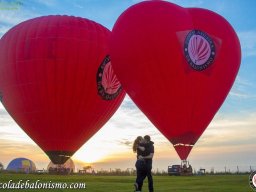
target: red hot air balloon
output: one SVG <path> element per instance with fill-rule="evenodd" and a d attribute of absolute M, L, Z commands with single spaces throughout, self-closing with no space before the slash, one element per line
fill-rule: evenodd
<path fill-rule="evenodd" d="M 229 23 L 221 16 L 211 11 L 197 8 L 184 8 L 168 2 L 160 1 L 146 1 L 137 4 L 129 8 L 119 17 L 112 30 L 110 52 L 113 67 L 123 87 L 136 104 L 151 121 L 174 146 L 178 154 L 182 160 L 186 160 L 193 146 L 207 127 L 222 104 L 231 88 L 239 69 L 241 57 L 240 43 L 235 32 Z"/>
<path fill-rule="evenodd" d="M 110 31 L 98 23 L 86 19 L 69 16 L 45 16 L 26 21 L 14 27 L 5 34 L 0 41 L 0 89 L 2 102 L 9 113 L 19 125 L 46 153 L 55 164 L 62 164 L 106 123 L 120 105 L 124 97 L 124 93 L 118 80 L 113 72 L 109 56 L 109 45 Z"/>

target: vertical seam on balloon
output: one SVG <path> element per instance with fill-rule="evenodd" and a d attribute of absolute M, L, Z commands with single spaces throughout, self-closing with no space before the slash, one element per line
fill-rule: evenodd
<path fill-rule="evenodd" d="M 90 33 L 92 41 L 91 40 L 92 49 L 90 50 L 93 56 L 97 57 L 93 63 L 91 64 L 95 65 L 94 64 L 98 65 L 92 68 L 94 69 L 95 68 L 96 69 L 100 63 L 101 62 L 98 62 L 99 57 L 100 53 L 95 53 L 97 50 L 98 45 L 99 47 L 99 36 L 98 38 L 99 33 L 97 31 L 97 27 L 95 22 L 93 21 L 91 21 L 90 24 L 90 29 L 91 33 Z M 94 117 L 90 123 L 90 126 L 94 127 L 92 129 L 88 129 L 87 132 L 89 132 L 89 137 L 92 137 L 92 133 L 95 129 L 95 127 L 98 121 L 98 114 L 95 113 L 95 108 L 93 108 L 94 110 L 92 112 L 92 116 L 94 116 Z M 95 83 L 94 82 L 92 83 L 89 82 L 88 85 L 88 89 L 90 90 L 94 90 Z M 88 94 L 89 98 L 89 100 L 93 97 L 94 93 L 93 92 L 90 94 Z M 95 71 L 92 70 L 91 73 L 92 71 L 95 75 L 97 73 L 95 69 Z M 103 114 L 102 115 L 103 117 Z"/>
<path fill-rule="evenodd" d="M 89 62 L 87 61 L 83 61 L 82 57 L 83 58 L 84 58 L 83 54 L 86 54 L 86 50 L 80 50 L 79 43 L 84 44 L 84 38 L 83 32 L 84 29 L 88 31 L 88 21 L 84 19 L 78 18 L 77 25 L 77 29 L 79 29 L 79 39 L 76 39 L 77 43 L 77 49 L 78 54 L 76 55 L 77 57 L 77 64 L 76 69 L 77 73 L 87 74 L 86 73 L 85 71 L 81 72 L 79 71 L 85 68 L 86 70 L 86 63 L 83 62 Z M 81 115 L 84 114 L 80 109 L 84 109 L 82 107 L 77 111 L 77 108 L 79 108 L 81 104 L 81 106 L 82 106 L 85 101 L 84 97 L 82 97 L 81 96 L 81 94 L 78 94 L 81 99 L 82 98 L 82 101 L 78 102 L 74 96 L 76 94 L 73 94 L 72 100 L 73 99 L 75 104 L 73 107 L 73 112 L 77 114 L 76 116 L 77 120 L 75 121 L 76 123 L 76 126 L 79 126 L 80 122 Z M 86 81 L 82 82 L 79 82 L 79 78 L 75 78 L 74 81 L 75 85 L 74 90 L 75 93 L 82 93 L 82 92 L 85 88 L 85 87 Z M 79 26 L 79 24 L 81 21 L 81 26 Z M 78 85 L 82 85 L 81 87 Z M 75 75 L 73 76 L 78 76 L 76 75 Z M 79 120 L 79 123 L 76 122 L 78 122 Z M 77 36 L 76 38 L 78 38 Z M 80 42 L 79 40 L 80 38 Z M 87 56 L 86 58 L 88 58 Z M 84 129 L 86 129 L 85 127 Z"/>
<path fill-rule="evenodd" d="M 82 94 L 84 99 L 79 108 L 79 112 L 81 115 L 81 112 L 87 109 L 89 104 L 91 103 L 88 103 L 90 94 L 85 95 L 87 94 L 86 89 L 89 89 L 90 86 L 88 82 L 89 75 L 90 69 L 88 66 L 89 59 L 91 59 L 92 47 L 92 40 L 94 40 L 93 37 L 94 32 L 92 32 L 92 26 L 93 24 L 89 21 L 87 19 L 86 24 L 86 28 L 87 38 L 86 38 L 88 43 L 87 50 L 85 54 L 87 54 L 88 55 L 84 58 L 88 59 L 86 60 L 84 66 L 85 64 L 85 70 L 83 84 L 82 90 Z M 84 132 L 86 132 L 88 131 L 86 127 L 84 130 Z M 89 128 L 90 124 L 90 123 L 87 123 Z"/>
<path fill-rule="evenodd" d="M 34 60 L 36 61 L 36 63 L 32 63 L 33 68 L 34 70 L 31 75 L 30 78 L 28 75 L 27 79 L 32 79 L 32 83 L 31 81 L 27 82 L 31 85 L 28 85 L 32 87 L 36 84 L 34 83 L 38 83 L 38 79 L 36 74 L 38 63 L 37 65 L 38 60 L 35 56 L 34 54 L 32 57 L 32 58 L 34 57 L 33 61 Z M 27 40 L 26 40 L 31 46 L 33 42 L 31 42 L 31 33 L 32 35 L 35 29 L 33 28 L 35 27 L 31 27 L 34 25 L 29 25 L 29 28 L 28 26 L 26 37 L 27 35 Z M 33 110 L 28 113 L 34 113 L 39 109 L 36 109 L 36 105 L 33 105 L 32 109 Z M 32 62 L 32 61 L 31 57 L 26 63 L 26 68 L 25 69 L 30 65 L 32 65 L 29 63 Z M 31 126 L 36 127 L 36 123 L 34 118 L 32 121 L 31 119 L 32 123 Z M 28 102 L 35 99 L 31 98 L 31 99 L 27 97 L 26 96 L 27 100 L 26 102 Z M 33 19 L 33 24 L 37 25 L 36 24 L 36 23 Z M 29 95 L 32 96 L 34 95 Z M 29 64 L 28 66 L 27 64 Z M 38 92 L 37 94 L 39 94 Z M 38 104 L 38 101 L 37 102 Z"/>
<path fill-rule="evenodd" d="M 79 32 L 77 37 L 76 35 L 76 43 L 77 41 L 76 46 L 77 51 L 76 58 L 77 64 L 74 71 L 76 74 L 74 74 L 74 82 L 76 86 L 75 87 L 73 91 L 76 93 L 80 92 L 79 91 L 79 87 L 76 85 L 79 85 L 78 78 L 77 79 L 78 75 L 77 74 L 80 73 L 80 69 L 79 69 L 81 65 L 80 56 L 81 52 L 83 52 L 83 50 L 80 50 L 80 44 L 82 39 L 83 42 L 83 36 L 81 35 L 81 31 L 80 27 L 81 29 L 80 23 L 82 19 L 81 18 L 77 18 L 76 21 L 76 26 L 75 30 L 78 30 Z M 73 108 L 74 113 L 76 112 L 76 114 L 78 113 L 76 111 L 76 106 L 76 105 L 74 105 Z M 73 96 L 76 94 L 72 94 L 72 100 L 73 100 L 77 99 Z M 77 114 L 76 116 L 77 119 L 78 116 Z M 74 121 L 76 122 L 79 120 Z M 74 125 L 78 126 L 77 124 Z M 83 82 L 82 85 L 84 84 Z"/>
<path fill-rule="evenodd" d="M 18 33 L 15 30 L 15 39 L 16 37 L 15 41 L 13 36 L 12 38 L 12 42 L 13 41 L 15 45 L 14 54 L 13 53 L 14 58 L 12 64 L 14 68 L 15 78 L 15 84 L 12 86 L 17 90 L 18 88 L 20 92 L 21 92 L 18 99 L 21 100 L 23 99 L 23 94 L 24 96 L 23 90 L 20 89 L 19 79 L 18 75 L 19 76 L 17 68 L 18 68 L 17 63 L 18 63 L 17 58 L 18 58 L 17 54 L 19 53 L 18 48 L 19 50 L 20 41 L 18 40 L 23 38 L 20 38 L 21 34 L 23 34 L 22 32 Z M 24 30 L 24 25 L 20 25 L 16 27 L 21 29 L 19 30 L 22 31 Z M 23 112 L 23 113 L 27 111 L 27 109 L 23 107 L 22 106 L 22 110 L 26 110 L 21 112 Z M 24 55 L 24 50 L 25 50 L 23 46 L 23 52 L 22 56 L 24 57 L 25 53 Z M 10 42 L 10 47 L 12 47 L 11 43 Z M 26 39 L 26 34 L 24 38 Z M 8 50 L 8 52 L 12 52 L 10 51 Z M 10 56 L 8 53 L 8 57 Z M 9 61 L 9 58 L 8 59 Z"/>
<path fill-rule="evenodd" d="M 26 89 L 25 91 L 23 90 L 28 88 L 26 87 L 29 86 L 30 86 L 31 82 L 27 80 L 29 80 L 30 79 L 29 74 L 30 73 L 25 73 L 24 76 L 25 76 L 26 84 L 21 83 L 24 85 L 19 85 L 20 89 L 22 87 L 21 91 L 22 91 L 23 102 L 28 103 L 30 100 L 31 102 L 31 94 L 30 97 L 27 95 L 26 96 Z M 32 30 L 32 25 L 27 24 L 25 25 L 27 26 L 23 25 L 23 29 L 21 29 L 25 31 L 25 46 L 31 46 L 29 45 L 30 43 L 29 41 L 30 37 L 29 39 L 30 30 Z M 29 57 L 24 59 L 26 62 L 21 64 L 23 65 L 19 67 L 23 67 L 26 71 L 28 67 L 27 64 L 27 63 L 31 58 L 31 56 L 28 52 Z M 25 110 L 26 113 L 32 113 L 33 111 L 34 110 L 30 111 L 30 110 L 32 110 L 27 107 Z M 32 22 L 33 23 L 34 23 L 33 19 Z M 16 57 L 16 61 L 17 63 L 17 59 Z M 23 47 L 22 47 L 23 49 L 25 48 Z M 19 80 L 18 80 L 19 82 L 21 81 Z M 32 121 L 33 123 L 33 120 Z"/>
<path fill-rule="evenodd" d="M 32 98 L 31 97 L 31 93 L 30 95 L 26 95 L 27 89 L 28 91 L 28 86 L 31 86 L 31 83 L 34 83 L 30 81 L 32 75 L 26 72 L 23 74 L 25 77 L 26 85 L 25 83 L 23 87 L 21 84 L 22 88 L 22 89 L 24 100 L 23 102 L 28 103 L 32 101 L 34 99 Z M 25 46 L 29 46 L 28 47 L 29 50 L 31 45 L 30 40 L 30 31 L 34 29 L 33 28 L 34 20 L 31 20 L 32 24 L 28 24 L 26 25 L 25 34 Z M 31 55 L 32 54 L 28 53 L 28 58 L 25 58 L 25 61 L 27 62 L 22 63 L 23 70 L 25 69 L 27 71 L 29 61 L 31 61 Z M 33 113 L 33 105 L 32 110 L 31 112 L 31 107 L 29 110 L 29 106 L 26 110 L 26 113 L 30 113 L 29 114 Z M 32 120 L 31 120 L 32 122 L 34 121 Z M 33 66 L 35 65 L 34 63 Z M 24 50 L 24 47 L 23 48 Z M 20 80 L 19 81 L 20 83 Z"/>
<path fill-rule="evenodd" d="M 90 29 L 91 33 L 90 33 L 92 40 L 91 42 L 92 48 L 90 51 L 93 56 L 97 57 L 93 63 L 94 66 L 94 64 L 98 65 L 98 52 L 96 55 L 95 53 L 97 49 L 98 43 L 99 45 L 98 34 L 96 28 L 97 28 L 96 23 L 95 25 L 94 21 L 91 21 Z M 89 130 L 88 128 L 87 132 L 89 132 L 89 137 L 93 136 L 92 135 L 92 133 L 95 129 L 95 125 L 97 122 L 97 115 L 94 110 L 92 112 L 94 119 L 93 117 L 91 123 L 90 121 L 90 126 L 94 127 L 93 128 Z M 90 90 L 94 90 L 93 87 L 95 85 L 93 81 L 92 85 L 91 83 L 88 83 L 88 89 Z M 93 97 L 93 93 L 92 93 L 90 94 L 89 95 L 89 100 Z M 93 73 L 96 74 L 96 70 L 95 72 L 92 70 Z M 96 108 L 92 108 L 94 109 Z"/>
<path fill-rule="evenodd" d="M 75 92 L 76 90 L 80 98 L 84 98 L 83 95 L 84 86 L 79 86 L 79 80 L 81 81 L 80 76 L 80 78 L 76 78 L 75 85 L 76 83 L 76 87 L 74 90 Z M 81 72 L 80 70 L 84 70 L 83 72 L 85 75 L 86 77 L 86 69 L 85 71 L 86 66 L 83 60 L 82 59 L 77 65 L 78 73 L 82 73 Z M 76 110 L 76 117 L 78 120 L 78 116 L 81 116 L 82 114 L 81 110 L 83 105 L 84 104 L 82 103 L 86 101 L 80 102 L 78 106 L 76 102 L 75 101 L 76 105 L 73 107 L 77 107 Z M 79 56 L 79 57 L 84 58 L 89 58 L 84 56 L 89 52 L 86 50 L 82 50 L 79 52 Z M 85 28 L 87 31 L 88 25 L 86 20 L 85 22 L 83 22 L 82 28 Z M 80 31 L 82 38 L 81 44 L 82 43 L 83 45 L 84 38 L 83 40 L 84 32 L 83 30 Z M 82 80 L 82 84 L 83 85 L 85 85 L 85 81 Z M 73 99 L 78 99 L 76 98 L 75 98 Z M 80 55 L 81 54 L 82 52 L 82 55 Z M 86 35 L 88 35 L 87 33 Z M 82 79 L 84 79 L 83 77 Z M 81 66 L 81 69 L 80 67 Z"/>
<path fill-rule="evenodd" d="M 53 128 L 52 108 L 52 106 L 53 106 L 51 102 L 52 102 L 52 95 L 50 93 L 50 87 L 48 85 L 50 82 L 50 77 L 48 72 L 50 64 L 49 66 L 48 61 L 48 53 L 46 50 L 44 57 L 45 55 L 44 62 L 44 68 L 43 66 L 44 72 L 44 91 L 46 91 L 46 98 L 47 98 L 50 98 L 50 102 L 51 103 L 47 103 L 46 102 L 44 107 L 49 106 L 48 109 L 46 107 L 44 113 L 48 113 L 50 119 L 47 120 L 49 121 L 46 125 L 50 126 L 49 129 L 52 130 Z M 50 20 L 48 18 L 48 21 L 46 16 L 44 19 L 47 23 L 46 26 L 50 26 L 49 25 Z M 48 35 L 48 27 L 46 27 L 45 26 L 44 31 L 45 29 L 44 34 Z M 40 27 L 43 23 L 41 19 L 38 26 L 38 30 L 42 28 Z M 48 37 L 47 36 L 45 40 L 48 41 Z M 37 33 L 37 38 L 39 38 L 38 34 Z M 49 102 L 49 99 L 48 100 L 48 102 Z M 48 46 L 47 47 L 48 49 Z"/>
<path fill-rule="evenodd" d="M 84 75 L 82 85 L 82 86 L 77 88 L 81 90 L 80 91 L 83 99 L 78 108 L 79 108 L 79 117 L 80 119 L 84 111 L 88 110 L 87 108 L 90 103 L 88 103 L 89 99 L 88 98 L 89 94 L 87 94 L 86 90 L 89 89 L 89 84 L 91 83 L 87 80 L 89 77 L 90 69 L 89 65 L 90 63 L 90 59 L 92 48 L 92 43 L 91 41 L 93 37 L 93 34 L 91 30 L 91 21 L 87 20 L 84 20 L 84 28 L 86 28 L 82 31 L 81 35 L 84 36 L 83 32 L 84 33 L 86 34 L 86 40 L 88 45 L 86 46 L 88 50 L 84 51 L 84 54 L 86 54 L 86 57 L 83 57 L 86 59 L 82 65 L 84 65 Z M 90 126 L 89 122 L 86 122 L 87 127 L 86 127 L 82 130 L 81 135 L 86 135 L 85 133 L 89 132 L 88 131 L 88 127 L 90 127 Z M 88 136 L 87 137 L 88 139 Z"/>
<path fill-rule="evenodd" d="M 37 62 L 38 62 L 43 59 L 41 58 L 39 58 L 35 57 L 35 59 L 36 63 L 30 63 L 35 67 L 34 73 L 35 79 L 34 78 L 36 85 L 37 83 L 36 87 L 39 87 L 41 85 L 40 78 L 38 76 L 38 71 L 40 74 L 39 70 L 39 66 Z M 31 34 L 30 33 L 31 40 L 34 39 L 36 40 L 36 33 L 38 30 L 39 23 L 38 22 L 34 22 L 35 27 L 29 30 Z M 33 119 L 33 125 L 31 126 L 38 127 L 38 119 Z M 44 100 L 40 97 L 42 97 L 40 93 L 40 89 L 38 93 L 38 99 L 40 100 L 36 102 L 41 102 Z M 37 114 L 38 112 L 39 111 L 43 109 L 35 108 L 34 109 Z M 35 42 L 31 41 L 31 43 L 35 43 L 36 41 Z M 31 36 L 32 34 L 32 38 Z M 30 61 L 32 62 L 32 60 Z M 41 62 L 43 62 L 42 60 Z M 31 26 L 32 28 L 32 25 Z"/>
<path fill-rule="evenodd" d="M 76 55 L 74 59 L 76 62 L 76 66 L 72 67 L 74 68 L 73 73 L 73 82 L 74 86 L 71 95 L 71 104 L 72 106 L 70 108 L 72 114 L 76 114 L 76 120 L 74 121 L 75 123 L 73 126 L 78 126 L 77 121 L 78 123 L 78 113 L 76 107 L 79 102 L 76 101 L 77 98 L 75 96 L 78 92 L 79 94 L 79 86 L 78 78 L 80 71 L 81 62 L 80 59 L 80 55 L 83 50 L 80 50 L 80 47 L 81 39 L 83 43 L 83 37 L 81 34 L 81 29 L 80 29 L 84 24 L 83 22 L 81 27 L 80 24 L 82 21 L 82 19 L 80 18 L 76 18 L 76 24 L 74 30 L 75 31 L 77 31 L 76 38 L 75 36 L 76 46 Z M 70 126 L 72 126 L 71 124 L 71 122 L 70 121 Z M 84 84 L 82 81 L 82 85 Z M 79 96 L 80 98 L 80 95 Z"/>
<path fill-rule="evenodd" d="M 48 53 L 47 51 L 43 54 L 45 54 L 44 63 L 44 68 L 43 66 L 44 72 L 44 91 L 46 91 L 46 97 L 49 97 L 51 102 L 53 101 L 51 97 L 53 96 L 50 93 L 50 87 L 48 85 L 50 82 L 50 75 L 48 75 L 49 65 L 47 61 L 48 61 Z M 47 17 L 44 17 L 44 19 L 40 20 L 38 26 L 37 31 L 36 38 L 40 38 L 38 34 L 39 30 L 44 23 L 44 20 L 46 23 L 46 27 L 44 29 L 44 34 L 48 35 L 48 26 L 49 28 L 50 19 L 47 19 Z M 50 106 L 47 111 L 48 115 L 49 115 L 50 119 L 47 120 L 50 121 L 46 124 L 51 127 L 48 129 L 53 130 L 53 126 L 52 109 L 52 103 L 45 103 L 45 106 L 43 107 Z M 49 37 L 47 36 L 45 40 L 47 41 L 50 39 L 48 39 Z M 45 111 L 44 112 L 43 114 L 47 112 Z M 48 49 L 48 46 L 47 47 Z"/>
<path fill-rule="evenodd" d="M 52 102 L 52 98 L 51 100 L 52 95 L 50 95 L 50 87 L 48 85 L 50 81 L 50 77 L 48 72 L 49 66 L 47 62 L 48 60 L 48 51 L 47 51 L 43 54 L 45 54 L 44 63 L 44 68 L 43 66 L 44 72 L 44 89 L 46 92 L 46 98 L 50 98 L 50 102 Z M 43 29 L 45 30 L 44 33 L 46 35 L 48 35 L 48 30 L 47 30 L 49 25 L 50 19 L 47 19 L 47 17 L 45 17 L 38 21 L 38 27 L 36 33 L 36 38 L 41 38 L 38 33 L 41 28 L 42 24 L 43 25 L 45 21 L 46 23 L 46 27 Z M 48 128 L 54 132 L 52 126 L 53 126 L 52 121 L 52 116 L 51 118 L 52 110 L 52 103 L 45 103 L 45 106 L 49 106 L 48 109 L 48 114 L 50 118 L 49 120 L 48 118 L 48 126 L 51 126 Z M 48 147 L 49 146 L 44 146 L 44 148 L 47 148 L 43 150 L 48 150 Z M 46 36 L 45 40 L 48 41 L 48 36 Z M 44 141 L 44 145 L 46 142 L 47 141 Z M 46 112 L 45 110 L 43 114 Z M 49 46 L 45 47 L 48 48 L 48 47 Z"/>
<path fill-rule="evenodd" d="M 58 112 L 61 124 L 61 126 L 59 126 L 57 130 L 57 134 L 61 136 L 64 140 L 64 134 L 66 126 L 66 120 L 65 116 L 66 108 L 65 102 L 66 94 L 66 89 L 65 91 L 67 81 L 65 77 L 67 77 L 66 72 L 67 74 L 67 67 L 69 63 L 69 57 L 70 59 L 68 52 L 66 55 L 67 57 L 62 64 L 61 60 L 57 57 L 56 50 L 57 46 L 57 44 L 60 39 L 60 30 L 64 27 L 68 25 L 68 32 L 70 32 L 70 26 L 69 28 L 70 20 L 74 18 L 70 18 L 66 16 L 57 16 L 57 25 L 55 37 L 55 47 L 54 45 L 55 51 L 55 56 L 56 76 L 56 84 L 58 88 L 58 92 L 56 92 L 56 102 L 60 105 L 56 105 L 60 108 Z M 64 152 L 62 144 L 58 142 L 58 151 Z M 63 22 L 63 18 L 67 18 L 66 22 Z M 64 141 L 65 143 L 67 142 L 66 137 Z M 64 50 L 68 51 L 68 48 Z"/>
<path fill-rule="evenodd" d="M 66 113 L 65 117 L 68 119 L 69 114 L 75 114 L 75 111 L 73 111 L 73 106 L 75 105 L 73 100 L 74 98 L 72 97 L 75 90 L 76 81 L 75 80 L 76 76 L 74 73 L 78 70 L 74 70 L 78 65 L 78 60 L 79 59 L 75 58 L 74 54 L 72 54 L 73 59 L 73 63 L 71 60 L 71 63 L 69 60 L 68 64 L 72 66 L 67 67 L 68 71 L 64 71 L 67 73 L 66 77 L 69 78 L 69 76 L 68 74 L 73 75 L 71 76 L 71 80 L 67 81 L 65 88 L 66 97 L 65 104 L 69 110 L 66 110 L 65 113 Z M 77 18 L 76 17 L 72 17 L 71 19 L 73 24 L 70 22 L 69 26 L 71 27 L 71 32 L 70 37 L 74 38 L 74 39 L 70 41 L 77 41 L 77 36 L 76 38 L 73 34 L 75 30 L 76 31 L 77 22 Z M 76 121 L 73 122 L 73 126 L 70 121 L 66 120 L 66 126 L 69 127 L 76 126 Z M 74 48 L 76 51 L 74 52 L 77 53 L 77 44 L 75 46 L 71 46 L 73 47 L 72 52 Z M 72 89 L 66 89 L 70 86 L 70 82 L 72 82 Z M 73 70 L 69 71 L 71 67 L 71 69 Z M 72 58 L 70 59 L 72 60 Z M 70 95 L 71 93 L 71 97 Z M 72 74 L 71 73 L 72 71 Z"/>
<path fill-rule="evenodd" d="M 73 17 L 62 16 L 58 16 L 58 24 L 56 36 L 56 47 L 58 47 L 57 42 L 61 41 L 60 36 L 60 31 L 65 30 L 65 27 L 68 34 L 68 37 L 64 37 L 66 38 L 62 40 L 67 43 L 67 46 L 65 50 L 66 59 L 62 61 L 56 56 L 55 60 L 56 58 L 57 76 L 57 85 L 59 88 L 61 94 L 62 92 L 62 95 L 57 92 L 57 96 L 61 97 L 63 98 L 58 98 L 59 104 L 59 109 L 60 107 L 59 113 L 62 126 L 58 127 L 60 128 L 59 133 L 60 134 L 62 139 L 64 139 L 64 142 L 67 143 L 67 139 L 65 134 L 65 129 L 68 125 L 66 123 L 68 118 L 64 118 L 68 116 L 65 116 L 65 115 L 67 111 L 67 104 L 66 97 L 68 93 L 67 92 L 67 85 L 68 87 L 67 80 L 68 76 L 67 71 L 69 68 L 70 61 L 70 57 L 69 48 L 72 45 L 69 45 L 70 41 L 70 38 L 72 38 L 72 29 L 73 25 L 71 24 L 73 20 Z M 58 148 L 59 150 L 63 151 L 63 146 L 60 145 Z M 67 20 L 63 21 L 64 17 Z"/>
<path fill-rule="evenodd" d="M 79 62 L 77 55 L 79 50 L 78 49 L 78 40 L 76 36 L 77 34 L 77 26 L 78 18 L 74 17 L 72 17 L 72 22 L 73 24 L 71 25 L 71 20 L 70 22 L 70 26 L 71 26 L 70 31 L 71 34 L 70 35 L 72 43 L 74 43 L 73 49 L 75 49 L 75 51 L 74 50 L 70 50 L 75 52 L 73 52 L 72 53 L 72 57 L 69 57 L 68 60 L 68 65 L 71 66 L 66 69 L 71 69 L 71 71 L 66 71 L 64 72 L 68 73 L 72 72 L 71 77 L 71 81 L 68 82 L 72 82 L 72 89 L 67 90 L 67 88 L 71 85 L 66 82 L 67 86 L 65 86 L 66 88 L 65 92 L 67 93 L 66 101 L 65 102 L 65 106 L 69 106 L 68 108 L 69 110 L 70 111 L 66 110 L 66 114 L 65 117 L 68 117 L 69 112 L 70 113 L 75 114 L 76 112 L 75 110 L 74 112 L 72 106 L 75 106 L 73 99 L 75 99 L 75 98 L 71 96 L 75 95 L 73 93 L 75 92 L 76 78 L 77 75 L 75 74 L 78 70 Z M 77 126 L 76 123 L 78 121 L 75 121 L 71 124 L 70 120 L 66 122 L 67 127 Z M 71 94 L 70 100 L 69 101 L 69 97 L 67 97 Z M 70 94 L 69 92 L 70 90 L 71 92 Z M 69 75 L 66 76 L 69 77 Z M 76 57 L 75 55 L 76 52 Z M 72 97 L 72 101 L 71 99 Z M 72 150 L 74 150 L 73 148 Z"/>
<path fill-rule="evenodd" d="M 51 98 L 50 92 L 48 84 L 50 81 L 49 76 L 47 72 L 49 68 L 48 62 L 48 53 L 45 49 L 44 51 L 45 51 L 42 60 L 43 58 L 43 65 L 42 70 L 41 68 L 43 74 L 42 83 L 44 93 L 42 94 L 46 96 L 46 98 Z M 42 27 L 45 21 L 46 23 L 46 27 L 42 28 L 44 29 L 44 33 L 43 34 L 47 35 L 48 32 L 47 31 L 49 23 L 49 19 L 46 18 L 48 17 L 43 17 L 42 19 L 38 21 L 38 24 L 36 33 L 36 37 L 37 39 L 41 38 L 38 33 L 42 30 L 42 29 L 41 25 Z M 51 104 L 47 103 L 47 100 L 49 103 L 49 99 L 42 98 L 44 105 L 44 110 L 43 115 L 46 115 L 46 112 L 48 116 L 51 117 L 52 109 Z M 49 129 L 52 130 L 52 118 L 50 118 L 49 120 L 48 118 L 48 123 L 45 124 L 46 127 L 46 125 L 50 126 Z M 43 40 L 48 41 L 48 37 L 47 37 Z M 50 103 L 52 100 L 53 99 L 50 99 Z M 48 46 L 47 47 L 48 49 Z M 46 141 L 45 142 L 46 144 Z"/>
<path fill-rule="evenodd" d="M 24 90 L 22 89 L 21 88 L 22 84 L 18 83 L 20 82 L 19 79 L 20 79 L 19 76 L 21 74 L 18 74 L 18 66 L 19 58 L 17 54 L 19 53 L 18 49 L 19 49 L 18 45 L 20 45 L 20 44 L 16 42 L 20 40 L 18 39 L 24 39 L 19 37 L 23 34 L 24 34 L 23 32 L 19 32 L 17 35 L 17 37 L 15 43 L 15 54 L 14 52 L 15 57 L 14 61 L 15 75 L 15 89 L 18 89 L 21 93 L 19 95 L 19 102 L 27 102 Z M 29 26 L 24 24 L 25 25 L 20 25 L 20 30 L 25 32 L 24 38 L 26 43 L 28 37 L 27 36 L 28 30 L 26 30 L 27 26 L 29 29 Z M 22 105 L 22 113 L 29 113 L 28 108 L 25 104 L 23 107 Z M 22 55 L 24 58 L 24 47 L 22 47 L 23 49 L 23 55 Z M 26 59 L 25 57 L 24 59 Z"/>
<path fill-rule="evenodd" d="M 58 104 L 58 100 L 57 95 L 58 91 L 57 76 L 57 70 L 56 61 L 54 58 L 53 65 L 53 83 L 54 87 L 53 96 L 53 106 L 57 107 L 57 109 L 52 110 L 55 111 L 55 115 L 59 118 L 59 110 L 60 110 L 57 104 Z M 49 29 L 49 26 L 52 27 L 52 25 L 56 26 L 57 30 L 59 26 L 59 21 L 57 17 L 52 16 L 53 19 L 51 20 L 50 18 L 49 20 L 47 28 Z M 58 135 L 57 125 L 57 121 L 53 121 L 52 128 L 54 131 L 54 135 Z M 54 150 L 55 150 L 59 148 L 59 143 L 57 146 L 57 142 Z M 52 36 L 52 34 L 50 34 L 51 36 L 49 37 L 54 37 L 52 38 L 56 37 L 56 34 L 53 34 L 55 36 Z"/>

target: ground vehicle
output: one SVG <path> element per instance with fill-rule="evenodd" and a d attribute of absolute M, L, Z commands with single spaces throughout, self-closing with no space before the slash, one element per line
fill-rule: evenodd
<path fill-rule="evenodd" d="M 181 166 L 179 165 L 171 165 L 173 166 L 168 166 L 168 175 L 174 175 L 178 176 L 181 175 Z"/>

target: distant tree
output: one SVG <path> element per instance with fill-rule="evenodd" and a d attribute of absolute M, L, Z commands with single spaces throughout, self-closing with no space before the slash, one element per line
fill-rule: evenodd
<path fill-rule="evenodd" d="M 92 172 L 92 166 L 84 166 L 83 169 L 85 172 L 85 173 L 90 172 Z"/>
<path fill-rule="evenodd" d="M 210 173 L 210 174 L 214 174 L 214 167 L 212 167 Z"/>

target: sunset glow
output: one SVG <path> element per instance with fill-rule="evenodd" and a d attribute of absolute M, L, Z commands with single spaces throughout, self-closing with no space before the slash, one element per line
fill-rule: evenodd
<path fill-rule="evenodd" d="M 242 61 L 240 70 L 233 86 L 226 100 L 206 130 L 199 139 L 193 148 L 189 156 L 189 160 L 195 169 L 199 169 L 203 167 L 209 170 L 213 168 L 216 170 L 223 170 L 226 166 L 235 171 L 238 165 L 243 170 L 248 171 L 250 166 L 256 167 L 256 155 L 255 151 L 256 145 L 256 77 L 255 73 L 256 69 L 256 29 L 255 25 L 256 21 L 255 11 L 256 5 L 256 1 L 218 1 L 214 2 L 193 0 L 173 0 L 172 2 L 185 7 L 200 7 L 212 10 L 218 13 L 227 19 L 235 29 L 240 39 L 242 51 Z M 171 144 L 147 118 L 127 95 L 120 107 L 108 122 L 88 141 L 84 141 L 85 144 L 74 154 L 72 158 L 76 165 L 76 171 L 87 165 L 91 165 L 97 170 L 106 170 L 118 168 L 125 170 L 128 168 L 134 168 L 134 164 L 136 156 L 132 151 L 132 146 L 134 139 L 138 136 L 150 135 L 155 144 L 155 152 L 153 164 L 153 170 L 166 170 L 168 165 L 181 163 L 179 157 Z M 1 10 L 0 15 L 0 38 L 12 27 L 19 23 L 28 19 L 44 15 L 71 15 L 83 17 L 93 20 L 100 23 L 111 30 L 118 16 L 126 9 L 130 6 L 141 1 L 134 0 L 116 1 L 112 0 L 106 1 L 84 1 L 80 0 L 72 1 L 65 0 L 61 1 L 55 0 L 35 1 L 37 0 L 22 1 L 23 5 L 14 10 Z M 24 157 L 34 161 L 38 169 L 45 169 L 50 161 L 47 155 L 38 146 L 16 123 L 8 113 L 4 107 L 0 103 L 0 161 L 6 167 L 11 160 L 18 157 Z"/>

